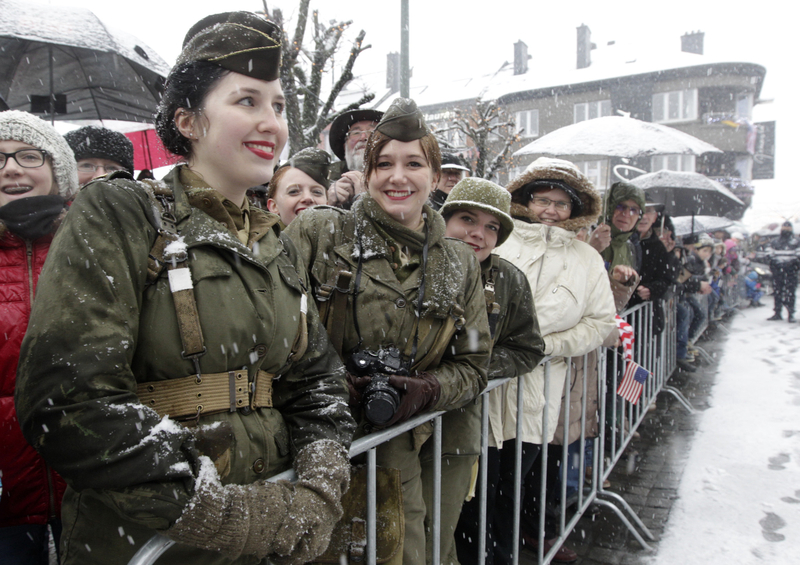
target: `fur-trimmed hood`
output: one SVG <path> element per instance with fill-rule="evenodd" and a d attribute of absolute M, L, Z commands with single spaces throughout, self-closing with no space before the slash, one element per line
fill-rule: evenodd
<path fill-rule="evenodd" d="M 602 201 L 592 182 L 571 162 L 560 159 L 540 157 L 528 166 L 525 171 L 508 185 L 507 190 L 512 194 L 511 217 L 535 223 L 541 223 L 539 219 L 522 201 L 528 199 L 520 192 L 528 183 L 538 180 L 550 179 L 563 181 L 576 190 L 583 204 L 583 208 L 579 214 L 560 223 L 556 227 L 575 232 L 596 222 L 602 211 Z"/>

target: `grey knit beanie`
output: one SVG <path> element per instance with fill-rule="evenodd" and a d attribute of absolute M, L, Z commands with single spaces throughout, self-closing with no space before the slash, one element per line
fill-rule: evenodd
<path fill-rule="evenodd" d="M 78 189 L 77 165 L 71 149 L 64 138 L 51 125 L 39 118 L 27 112 L 12 110 L 0 112 L 0 140 L 12 140 L 22 142 L 46 151 L 51 159 L 56 184 L 60 195 L 65 198 L 71 197 Z"/>
<path fill-rule="evenodd" d="M 131 141 L 122 133 L 98 126 L 85 126 L 67 133 L 63 136 L 72 149 L 76 160 L 92 158 L 106 159 L 118 163 L 130 173 L 133 174 L 134 168 L 134 149 Z"/>

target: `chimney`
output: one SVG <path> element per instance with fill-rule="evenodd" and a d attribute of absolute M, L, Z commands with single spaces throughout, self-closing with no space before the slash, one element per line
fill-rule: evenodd
<path fill-rule="evenodd" d="M 684 52 L 702 55 L 704 48 L 704 32 L 696 31 L 697 32 L 685 33 L 681 38 L 681 50 Z"/>
<path fill-rule="evenodd" d="M 518 75 L 525 74 L 528 70 L 528 60 L 532 58 L 528 53 L 528 47 L 523 41 L 519 40 L 514 45 L 514 75 Z"/>
<path fill-rule="evenodd" d="M 391 94 L 400 90 L 400 54 L 396 52 L 392 53 L 387 53 L 386 88 L 390 89 Z"/>
<path fill-rule="evenodd" d="M 589 67 L 591 63 L 591 58 L 590 54 L 591 50 L 596 48 L 596 45 L 591 42 L 591 33 L 589 27 L 583 24 L 577 28 L 577 68 L 580 69 Z"/>

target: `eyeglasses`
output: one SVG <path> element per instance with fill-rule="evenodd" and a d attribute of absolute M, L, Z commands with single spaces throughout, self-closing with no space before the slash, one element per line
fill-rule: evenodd
<path fill-rule="evenodd" d="M 351 130 L 346 133 L 345 137 L 348 139 L 358 136 L 364 136 L 368 137 L 374 130 L 375 129 L 359 130 Z"/>
<path fill-rule="evenodd" d="M 619 204 L 615 207 L 615 211 L 624 215 L 637 216 L 642 216 L 642 210 L 636 206 L 630 206 L 622 204 Z"/>
<path fill-rule="evenodd" d="M 571 210 L 572 206 L 571 202 L 563 201 L 558 201 L 552 200 L 544 197 L 536 196 L 532 196 L 531 201 L 536 205 L 544 208 L 548 208 L 552 203 L 556 210 L 563 211 L 567 211 Z"/>
<path fill-rule="evenodd" d="M 80 172 L 87 173 L 94 173 L 99 169 L 103 169 L 106 174 L 126 170 L 122 167 L 111 165 L 96 165 L 89 163 L 79 163 L 76 169 Z"/>
<path fill-rule="evenodd" d="M 4 168 L 10 158 L 14 159 L 21 168 L 36 168 L 40 167 L 44 164 L 47 151 L 39 149 L 24 149 L 15 152 L 9 153 L 0 152 L 0 169 Z"/>

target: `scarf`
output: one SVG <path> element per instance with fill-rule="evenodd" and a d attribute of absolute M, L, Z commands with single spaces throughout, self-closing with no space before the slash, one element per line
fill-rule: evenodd
<path fill-rule="evenodd" d="M 53 195 L 35 196 L 18 199 L 0 207 L 0 219 L 11 232 L 29 241 L 34 241 L 46 235 L 53 233 L 57 226 L 57 221 L 66 207 L 66 199 L 57 194 Z"/>
<path fill-rule="evenodd" d="M 407 248 L 410 256 L 418 258 L 420 262 L 427 229 L 428 245 L 428 260 L 425 266 L 426 288 L 423 303 L 424 308 L 442 313 L 449 312 L 450 308 L 455 302 L 456 292 L 463 284 L 463 280 L 466 275 L 465 268 L 445 244 L 446 225 L 441 215 L 425 203 L 422 211 L 426 230 L 416 231 L 404 226 L 389 216 L 371 196 L 365 194 L 353 204 L 352 210 L 356 220 L 357 232 L 359 239 L 354 247 L 353 256 L 357 259 L 363 245 L 363 259 L 368 260 L 376 256 L 395 257 L 401 247 Z M 389 248 L 393 242 L 397 245 L 393 253 Z M 411 260 L 408 265 L 416 265 L 415 261 Z"/>

